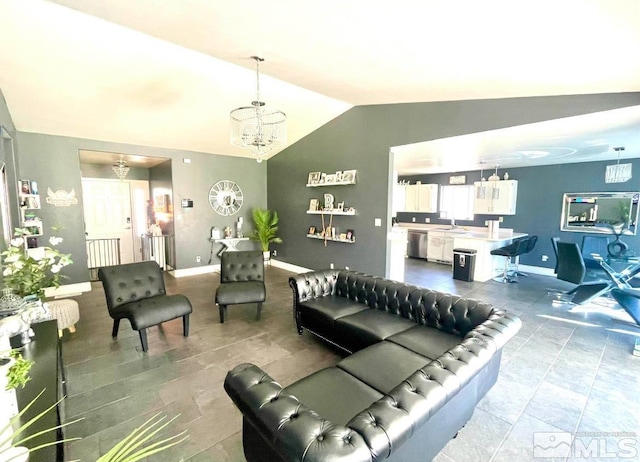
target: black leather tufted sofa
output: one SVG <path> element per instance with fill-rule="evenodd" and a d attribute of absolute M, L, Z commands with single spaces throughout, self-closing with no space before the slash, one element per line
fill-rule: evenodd
<path fill-rule="evenodd" d="M 147 328 L 179 317 L 183 317 L 183 336 L 189 336 L 189 316 L 192 311 L 192 305 L 186 296 L 179 294 L 167 295 L 162 272 L 157 263 L 153 261 L 138 262 L 99 268 L 98 275 L 103 284 L 109 313 L 114 320 L 112 331 L 112 337 L 117 337 L 121 319 L 128 319 L 133 329 L 138 331 L 143 351 L 148 351 L 148 345 L 146 332 Z"/>
<path fill-rule="evenodd" d="M 334 366 L 316 372 L 284 388 L 258 367 L 251 364 L 241 364 L 227 374 L 224 388 L 243 414 L 243 447 L 248 461 L 430 461 L 452 439 L 471 417 L 475 406 L 496 381 L 500 363 L 502 347 L 520 329 L 521 321 L 507 312 L 479 301 L 408 285 L 351 271 L 326 270 L 302 274 L 289 278 L 294 295 L 294 313 L 299 333 L 306 329 L 351 354 Z"/>

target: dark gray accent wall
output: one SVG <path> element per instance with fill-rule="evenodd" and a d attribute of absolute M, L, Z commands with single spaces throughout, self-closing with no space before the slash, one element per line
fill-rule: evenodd
<path fill-rule="evenodd" d="M 331 262 L 338 267 L 346 266 L 377 275 L 388 275 L 387 256 L 387 233 L 390 228 L 391 209 L 389 203 L 391 183 L 390 148 L 394 146 L 490 130 L 636 105 L 640 104 L 640 93 L 608 94 L 520 98 L 366 106 L 353 108 L 281 152 L 268 161 L 268 188 L 269 208 L 277 210 L 281 217 L 281 233 L 284 243 L 277 247 L 279 258 L 293 264 L 314 269 L 327 268 Z M 329 189 L 337 198 L 357 208 L 357 217 L 336 217 L 340 228 L 354 229 L 357 239 L 355 244 L 328 243 L 326 248 L 321 241 L 305 238 L 309 225 L 319 226 L 319 217 L 305 214 L 310 198 L 316 197 L 327 188 L 305 188 L 307 174 L 313 171 L 333 172 L 346 169 L 358 169 L 358 185 L 337 187 Z M 382 227 L 374 227 L 374 218 L 382 218 Z"/>
<path fill-rule="evenodd" d="M 616 162 L 606 161 L 504 169 L 500 169 L 498 173 L 502 176 L 508 170 L 509 179 L 518 180 L 518 189 L 516 214 L 512 216 L 504 215 L 501 227 L 538 236 L 539 240 L 532 252 L 521 257 L 519 262 L 528 265 L 552 268 L 556 265 L 550 237 L 559 237 L 564 241 L 581 243 L 583 236 L 593 234 L 577 232 L 568 232 L 560 231 L 560 225 L 563 195 L 567 193 L 594 192 L 640 192 L 640 183 L 635 177 L 624 183 L 608 184 L 604 182 L 606 166 Z M 425 218 L 429 218 L 432 224 L 449 224 L 449 220 L 440 219 L 437 213 L 398 212 L 398 222 L 412 223 L 412 218 L 416 219 L 416 223 L 425 224 Z M 450 172 L 440 174 L 400 176 L 399 180 L 445 185 L 449 184 Z M 458 221 L 459 226 L 485 226 L 485 221 L 497 219 L 498 215 L 475 215 L 474 221 Z M 640 235 L 625 236 L 621 239 L 640 253 Z M 479 171 L 454 172 L 458 175 L 466 175 L 466 184 L 472 184 L 481 178 Z M 640 172 L 640 158 L 623 161 L 632 163 L 632 172 Z M 542 255 L 548 255 L 549 261 L 542 262 Z M 485 178 L 493 173 L 493 170 L 485 171 Z M 640 153 L 631 153 L 639 156 Z"/>
<path fill-rule="evenodd" d="M 81 149 L 165 158 L 171 160 L 171 175 L 174 203 L 179 205 L 182 198 L 191 198 L 194 202 L 194 207 L 190 209 L 174 208 L 177 270 L 207 265 L 211 247 L 209 239 L 211 226 L 222 228 L 233 225 L 238 216 L 242 216 L 248 226 L 251 222 L 251 208 L 256 207 L 266 207 L 266 163 L 259 164 L 251 159 L 216 155 L 187 151 L 140 146 L 86 139 L 29 133 L 17 132 L 17 144 L 20 148 L 20 176 L 38 181 L 43 203 L 40 215 L 45 223 L 45 239 L 51 235 L 51 224 L 63 227 L 59 234 L 65 239 L 60 246 L 61 250 L 73 255 L 74 264 L 64 269 L 68 278 L 65 283 L 83 282 L 88 280 L 82 207 L 81 173 L 78 152 Z M 222 217 L 214 213 L 208 202 L 208 191 L 214 183 L 223 179 L 238 182 L 244 193 L 245 202 L 239 214 L 232 217 Z M 54 190 L 63 189 L 67 191 L 74 190 L 80 201 L 78 205 L 69 207 L 55 207 L 43 201 L 48 187 Z M 201 263 L 195 263 L 198 255 L 202 257 Z M 219 259 L 215 255 L 212 264 L 218 263 Z M 184 163 L 183 158 L 189 158 L 192 163 Z M 246 248 L 252 248 L 252 243 L 247 243 Z"/>

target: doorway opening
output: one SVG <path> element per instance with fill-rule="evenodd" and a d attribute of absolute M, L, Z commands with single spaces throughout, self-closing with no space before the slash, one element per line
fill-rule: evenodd
<path fill-rule="evenodd" d="M 96 280 L 99 267 L 149 260 L 156 261 L 163 270 L 175 269 L 175 256 L 172 189 L 171 159 L 159 157 L 141 156 L 109 152 L 79 150 L 79 155 L 82 180 L 84 221 L 90 280 Z M 119 161 L 125 162 L 130 172 L 122 179 L 118 178 L 112 167 Z"/>

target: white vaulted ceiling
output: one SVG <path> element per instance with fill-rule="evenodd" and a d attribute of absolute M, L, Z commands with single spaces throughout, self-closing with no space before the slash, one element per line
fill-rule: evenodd
<path fill-rule="evenodd" d="M 552 95 L 640 91 L 640 3 L 636 0 L 545 0 L 535 1 L 407 0 L 385 1 L 363 0 L 309 2 L 296 0 L 246 0 L 233 2 L 220 0 L 0 0 L 0 84 L 17 130 L 232 155 L 248 155 L 229 143 L 229 110 L 246 105 L 255 98 L 255 69 L 251 54 L 266 58 L 261 68 L 262 100 L 288 114 L 289 145 L 355 105 Z"/>

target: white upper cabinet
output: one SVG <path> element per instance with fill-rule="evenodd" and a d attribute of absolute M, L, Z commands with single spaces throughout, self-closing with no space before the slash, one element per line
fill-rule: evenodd
<path fill-rule="evenodd" d="M 474 183 L 474 214 L 513 215 L 516 213 L 517 192 L 518 180 L 500 180 L 498 181 L 483 181 Z"/>
<path fill-rule="evenodd" d="M 405 196 L 404 207 L 403 211 L 412 212 L 433 213 L 437 212 L 438 188 L 439 188 L 437 184 L 416 184 L 412 185 L 398 186 L 404 188 Z"/>

